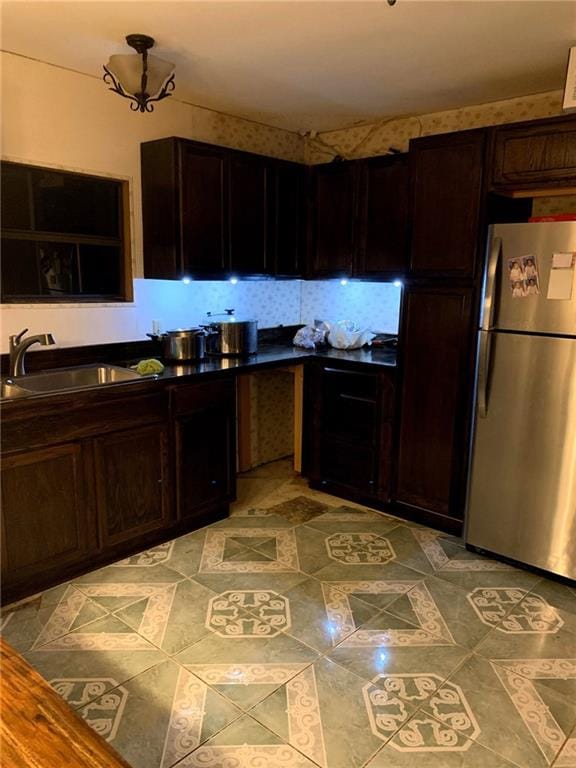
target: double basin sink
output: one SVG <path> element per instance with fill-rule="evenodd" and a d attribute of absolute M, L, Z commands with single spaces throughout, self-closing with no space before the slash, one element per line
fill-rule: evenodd
<path fill-rule="evenodd" d="M 0 393 L 1 399 L 12 399 L 34 395 L 96 387 L 111 384 L 143 379 L 141 375 L 132 370 L 118 366 L 106 364 L 85 366 L 35 373 L 18 377 L 2 379 Z"/>

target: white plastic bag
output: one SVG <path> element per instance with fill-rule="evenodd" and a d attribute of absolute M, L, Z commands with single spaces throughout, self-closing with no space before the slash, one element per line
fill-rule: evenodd
<path fill-rule="evenodd" d="M 358 349 L 365 345 L 371 345 L 372 339 L 377 335 L 368 330 L 358 328 L 352 321 L 340 321 L 340 322 L 328 324 L 329 328 L 327 339 L 329 344 L 334 348 L 346 350 Z"/>

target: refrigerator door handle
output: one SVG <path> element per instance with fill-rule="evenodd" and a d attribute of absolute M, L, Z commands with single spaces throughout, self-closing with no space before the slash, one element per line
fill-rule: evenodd
<path fill-rule="evenodd" d="M 486 272 L 485 285 L 483 304 L 481 330 L 486 331 L 490 330 L 493 326 L 494 313 L 496 297 L 495 296 L 497 270 L 502 248 L 502 239 L 499 237 L 494 237 L 491 242 Z"/>
<path fill-rule="evenodd" d="M 477 382 L 477 411 L 479 417 L 484 418 L 487 416 L 488 408 L 488 383 L 490 362 L 491 342 L 492 333 L 487 330 L 480 330 L 479 335 L 478 375 Z"/>

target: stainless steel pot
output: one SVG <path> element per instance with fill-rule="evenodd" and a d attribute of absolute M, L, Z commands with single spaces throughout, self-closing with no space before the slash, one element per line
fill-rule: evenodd
<path fill-rule="evenodd" d="M 200 360 L 206 357 L 206 340 L 207 336 L 206 331 L 202 328 L 190 328 L 188 329 L 177 329 L 166 332 L 162 334 L 147 334 L 151 339 L 162 341 L 163 347 L 163 359 L 169 361 L 185 361 Z"/>
<path fill-rule="evenodd" d="M 240 320 L 235 317 L 233 309 L 227 309 L 222 315 L 207 313 L 210 320 L 204 327 L 208 330 L 207 343 L 208 354 L 224 356 L 245 356 L 257 353 L 257 320 Z M 210 318 L 223 317 L 217 321 Z"/>

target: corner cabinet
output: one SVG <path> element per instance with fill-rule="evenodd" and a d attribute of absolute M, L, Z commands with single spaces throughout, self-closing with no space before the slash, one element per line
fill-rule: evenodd
<path fill-rule="evenodd" d="M 168 138 L 141 144 L 142 194 L 145 278 L 180 279 L 184 277 L 222 279 L 232 275 L 298 275 L 300 270 L 303 226 L 305 166 L 208 144 L 176 138 Z"/>
<path fill-rule="evenodd" d="M 483 174 L 486 138 L 484 129 L 424 137 L 410 141 L 409 163 L 410 167 L 412 228 L 409 273 L 414 278 L 472 278 L 476 270 L 480 220 L 483 203 Z"/>
<path fill-rule="evenodd" d="M 407 267 L 409 228 L 408 208 L 409 186 L 409 171 L 407 155 L 390 155 L 365 160 L 345 161 L 313 166 L 310 171 L 310 193 L 309 276 L 318 278 L 348 275 L 356 278 L 385 280 L 403 276 Z"/>
<path fill-rule="evenodd" d="M 386 502 L 390 499 L 390 467 L 392 454 L 391 433 L 394 393 L 394 369 L 374 366 L 359 366 L 352 368 L 346 366 L 313 362 L 305 370 L 305 465 L 311 486 L 335 495 L 362 501 L 376 500 Z"/>
<path fill-rule="evenodd" d="M 350 275 L 352 272 L 355 246 L 358 166 L 356 162 L 343 161 L 313 166 L 310 171 L 310 221 L 308 263 L 308 276 L 317 278 Z"/>

